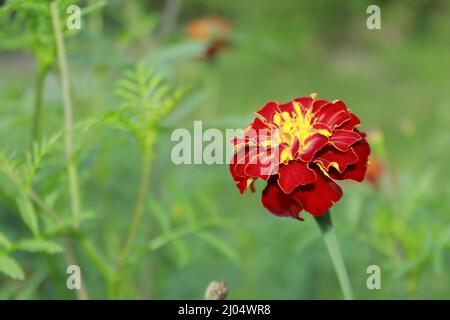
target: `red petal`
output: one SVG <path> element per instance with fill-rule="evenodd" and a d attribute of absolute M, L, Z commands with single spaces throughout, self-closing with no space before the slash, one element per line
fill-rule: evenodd
<path fill-rule="evenodd" d="M 293 102 L 291 101 L 280 105 L 279 104 L 279 108 L 281 112 L 288 112 L 290 114 L 296 111 L 294 109 Z"/>
<path fill-rule="evenodd" d="M 235 181 L 238 188 L 241 194 L 242 194 L 246 191 L 248 184 L 249 177 L 243 177 L 237 174 L 236 169 L 237 160 L 237 156 L 236 153 L 233 157 L 232 161 L 229 166 L 230 172 L 234 181 Z"/>
<path fill-rule="evenodd" d="M 300 214 L 302 208 L 299 202 L 295 200 L 292 196 L 283 192 L 278 185 L 276 181 L 276 177 L 272 177 L 269 181 L 267 185 L 262 194 L 262 205 L 272 213 L 279 216 L 289 216 L 298 219 L 302 220 L 299 214 Z"/>
<path fill-rule="evenodd" d="M 343 130 L 335 130 L 331 136 L 330 138 L 330 142 L 338 149 L 342 151 L 347 151 L 349 147 L 355 143 L 356 142 L 362 139 L 361 135 L 359 133 L 351 131 Z"/>
<path fill-rule="evenodd" d="M 339 129 L 352 131 L 357 126 L 362 123 L 361 122 L 360 119 L 354 114 L 349 112 L 350 118 L 348 121 L 344 122 L 344 124 L 339 127 Z"/>
<path fill-rule="evenodd" d="M 291 154 L 294 159 L 299 149 L 300 145 L 300 143 L 297 137 L 296 138 L 295 136 L 294 141 L 291 148 Z"/>
<path fill-rule="evenodd" d="M 353 150 L 358 157 L 358 161 L 354 164 L 349 165 L 343 173 L 341 174 L 332 170 L 329 172 L 331 177 L 334 179 L 343 180 L 349 179 L 354 180 L 359 182 L 363 181 L 367 169 L 368 163 L 368 157 L 370 153 L 370 149 L 369 145 L 366 140 L 359 140 L 352 148 Z"/>
<path fill-rule="evenodd" d="M 301 106 L 303 106 L 304 109 L 309 109 L 311 107 L 314 100 L 310 97 L 304 97 L 300 98 L 297 98 L 293 100 L 299 102 Z"/>
<path fill-rule="evenodd" d="M 316 161 L 320 162 L 327 172 L 332 167 L 336 168 L 339 172 L 343 172 L 347 167 L 347 166 L 355 163 L 358 161 L 358 157 L 352 149 L 345 152 L 336 149 L 331 146 L 326 146 L 316 154 L 314 161 L 315 163 Z"/>
<path fill-rule="evenodd" d="M 266 124 L 260 119 L 259 118 L 255 118 L 251 125 L 251 129 L 252 129 L 257 132 L 258 134 L 259 130 L 263 130 L 268 128 Z"/>
<path fill-rule="evenodd" d="M 293 194 L 294 198 L 300 202 L 304 210 L 315 216 L 320 216 L 326 213 L 332 206 L 336 202 L 342 197 L 342 189 L 333 181 L 325 176 L 321 173 L 317 173 L 317 178 L 315 183 L 304 186 L 298 187 Z"/>
<path fill-rule="evenodd" d="M 276 154 L 269 154 L 268 150 L 260 148 L 260 152 L 252 157 L 250 157 L 247 165 L 245 166 L 244 173 L 247 176 L 261 179 L 267 181 L 271 175 L 275 174 L 277 171 L 279 163 Z"/>
<path fill-rule="evenodd" d="M 240 194 L 244 194 L 248 187 L 248 182 L 249 178 L 239 178 L 238 180 L 234 180 L 236 181 L 236 185 L 239 190 Z"/>
<path fill-rule="evenodd" d="M 316 175 L 314 171 L 309 168 L 305 162 L 301 161 L 291 161 L 286 165 L 281 165 L 278 172 L 279 174 L 278 183 L 281 189 L 286 193 L 291 193 L 297 186 L 302 185 L 313 183 L 316 179 Z"/>
<path fill-rule="evenodd" d="M 331 102 L 324 100 L 316 100 L 313 102 L 312 109 L 312 113 L 315 114 L 324 106 L 328 104 L 331 104 Z"/>
<path fill-rule="evenodd" d="M 241 177 L 246 177 L 247 175 L 245 171 L 246 166 L 251 162 L 249 161 L 255 157 L 256 157 L 258 151 L 258 147 L 253 147 L 249 148 L 247 145 L 243 151 L 242 149 L 235 153 L 233 160 L 235 164 L 235 169 L 234 169 L 237 175 Z"/>
<path fill-rule="evenodd" d="M 328 104 L 324 106 L 316 113 L 315 112 L 315 117 L 316 123 L 322 123 L 327 125 L 333 129 L 341 125 L 350 119 L 350 116 L 347 109 L 344 104 L 337 102 Z"/>
<path fill-rule="evenodd" d="M 304 161 L 308 162 L 312 160 L 316 152 L 319 150 L 329 142 L 328 138 L 320 134 L 314 134 L 313 136 L 309 137 L 306 141 L 306 148 L 304 149 L 300 155 L 300 158 Z"/>
<path fill-rule="evenodd" d="M 263 108 L 256 112 L 259 115 L 269 123 L 273 121 L 273 117 L 276 112 L 279 112 L 278 105 L 278 103 L 274 101 L 271 101 L 267 103 Z"/>

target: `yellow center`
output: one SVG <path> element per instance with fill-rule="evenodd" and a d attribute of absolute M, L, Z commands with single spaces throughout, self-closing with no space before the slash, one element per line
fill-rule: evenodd
<path fill-rule="evenodd" d="M 306 139 L 317 133 L 321 134 L 325 136 L 330 136 L 331 133 L 327 130 L 323 129 L 316 129 L 313 127 L 314 123 L 313 115 L 311 110 L 307 110 L 304 115 L 298 102 L 294 101 L 294 112 L 292 113 L 284 112 L 275 114 L 273 118 L 273 122 L 279 129 L 278 133 L 275 139 L 277 145 L 284 144 L 290 147 L 285 149 L 284 149 L 280 157 L 280 162 L 284 162 L 287 160 L 293 160 L 294 158 L 291 151 L 294 145 L 295 140 L 297 139 L 299 143 L 298 153 L 300 153 L 308 147 L 309 143 Z"/>

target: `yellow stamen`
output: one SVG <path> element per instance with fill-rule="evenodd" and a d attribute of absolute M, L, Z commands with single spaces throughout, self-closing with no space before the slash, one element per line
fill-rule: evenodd
<path fill-rule="evenodd" d="M 308 147 L 307 139 L 315 134 L 320 134 L 326 136 L 330 136 L 331 134 L 327 129 L 316 129 L 313 127 L 314 123 L 314 116 L 312 113 L 311 109 L 305 110 L 300 106 L 298 102 L 294 101 L 293 106 L 294 112 L 290 113 L 287 112 L 277 113 L 273 116 L 273 122 L 279 129 L 278 135 L 275 140 L 279 144 L 284 144 L 289 146 L 289 148 L 285 149 L 280 156 L 280 162 L 284 162 L 288 160 L 292 160 L 294 158 L 291 153 L 291 150 L 294 146 L 295 141 L 298 140 L 299 146 L 298 150 L 300 152 L 304 150 Z"/>

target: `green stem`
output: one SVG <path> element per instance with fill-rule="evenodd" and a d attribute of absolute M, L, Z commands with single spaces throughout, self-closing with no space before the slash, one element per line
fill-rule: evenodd
<path fill-rule="evenodd" d="M 118 286 L 120 282 L 125 263 L 129 254 L 130 249 L 137 234 L 138 228 L 141 221 L 145 202 L 145 198 L 147 191 L 149 182 L 151 167 L 151 142 L 148 142 L 144 148 L 144 153 L 141 168 L 141 174 L 138 193 L 136 199 L 132 216 L 132 220 L 129 228 L 118 260 L 116 266 L 114 277 L 112 283 L 109 287 L 109 296 L 113 299 L 118 298 Z"/>
<path fill-rule="evenodd" d="M 151 167 L 151 151 L 150 147 L 145 147 L 144 152 L 141 170 L 141 178 L 138 192 L 133 212 L 132 219 L 125 242 L 124 243 L 119 263 L 119 269 L 123 264 L 126 260 L 131 246 L 136 236 L 138 227 L 142 218 L 143 209 L 145 201 L 145 196 L 147 192 L 149 182 Z"/>
<path fill-rule="evenodd" d="M 331 218 L 331 213 L 328 211 L 327 213 L 319 217 L 315 217 L 316 220 L 320 228 L 334 267 L 337 274 L 340 285 L 345 299 L 348 300 L 352 300 L 353 298 L 352 290 L 348 275 L 341 253 L 339 245 L 337 239 L 336 234 L 332 225 Z"/>
<path fill-rule="evenodd" d="M 79 265 L 76 258 L 75 251 L 74 251 L 69 239 L 63 237 L 62 242 L 62 243 L 66 260 L 69 265 Z M 80 300 L 89 300 L 89 296 L 86 287 L 85 282 L 83 277 L 81 277 L 80 282 L 81 282 L 79 290 L 74 290 L 76 291 L 77 299 Z"/>
<path fill-rule="evenodd" d="M 103 277 L 107 283 L 110 283 L 113 277 L 113 273 L 111 268 L 109 264 L 101 254 L 83 234 L 79 234 L 78 239 L 81 245 L 86 253 L 91 259 L 97 267 Z"/>
<path fill-rule="evenodd" d="M 53 0 L 50 5 L 52 22 L 57 50 L 58 62 L 61 78 L 64 112 L 65 144 L 70 195 L 71 203 L 71 210 L 74 217 L 79 219 L 80 213 L 80 202 L 77 171 L 74 159 L 73 136 L 72 109 L 72 101 L 70 95 L 70 86 L 68 66 L 67 62 L 61 23 L 58 10 L 58 4 L 57 0 Z M 64 250 L 69 264 L 79 265 L 77 261 L 76 256 L 71 244 L 69 240 L 63 240 Z M 77 290 L 77 298 L 80 300 L 88 300 L 89 298 L 87 287 L 83 281 L 81 285 L 82 286 L 81 290 Z"/>
<path fill-rule="evenodd" d="M 33 116 L 33 122 L 31 136 L 31 147 L 33 147 L 34 143 L 38 142 L 41 138 L 42 116 L 42 102 L 45 79 L 47 74 L 47 68 L 42 69 L 38 67 L 37 75 L 35 85 L 35 94 Z"/>
<path fill-rule="evenodd" d="M 61 77 L 62 93 L 63 97 L 64 113 L 65 137 L 65 145 L 67 161 L 67 167 L 69 183 L 69 188 L 71 197 L 71 211 L 75 218 L 79 218 L 80 214 L 80 201 L 77 170 L 74 158 L 73 135 L 73 124 L 72 115 L 73 111 L 72 102 L 70 94 L 70 86 L 68 66 L 66 56 L 61 23 L 58 10 L 57 1 L 52 1 L 51 5 L 51 13 L 57 51 L 58 61 Z"/>

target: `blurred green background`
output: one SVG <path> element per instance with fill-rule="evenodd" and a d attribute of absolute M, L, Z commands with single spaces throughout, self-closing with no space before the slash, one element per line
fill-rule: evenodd
<path fill-rule="evenodd" d="M 75 299 L 74 292 L 66 289 L 66 261 L 60 249 L 61 236 L 71 238 L 90 298 L 201 299 L 210 280 L 227 281 L 230 299 L 341 299 L 340 288 L 317 225 L 308 213 L 303 222 L 274 217 L 262 207 L 259 196 L 264 184 L 256 184 L 257 192 L 240 196 L 225 165 L 174 165 L 171 160 L 171 132 L 176 128 L 193 129 L 193 120 L 202 120 L 205 128 L 243 128 L 252 118 L 252 113 L 270 100 L 285 101 L 317 91 L 319 99 L 342 99 L 360 118 L 372 144 L 372 153 L 383 165 L 377 188 L 367 183 L 343 183 L 344 197 L 332 209 L 335 227 L 357 299 L 450 299 L 450 201 L 449 197 L 450 115 L 450 2 L 433 0 L 397 1 L 297 1 L 163 0 L 143 1 L 59 1 L 60 14 L 64 22 L 67 5 L 76 3 L 83 9 L 81 30 L 65 30 L 75 122 L 75 145 L 83 212 L 80 231 L 74 232 L 45 218 L 45 212 L 24 210 L 17 199 L 23 195 L 4 173 L 0 178 L 0 299 Z M 38 92 L 42 91 L 42 141 L 62 130 L 63 116 L 62 98 L 48 1 L 20 1 L 5 2 L 0 12 L 0 149 L 15 167 L 25 166 L 32 139 L 33 111 Z M 154 129 L 158 137 L 152 148 L 152 171 L 138 234 L 125 269 L 115 286 L 107 281 L 109 269 L 113 268 L 129 225 L 139 183 L 141 155 L 138 141 L 126 130 L 120 130 L 103 116 L 120 108 L 124 100 L 115 93 L 125 72 L 136 67 L 161 73 L 172 86 L 189 85 L 189 89 L 171 113 Z M 32 180 L 33 187 L 62 214 L 69 216 L 69 203 L 63 139 L 55 138 Z M 193 19 L 220 16 L 228 27 L 204 39 L 193 39 L 187 31 Z M 368 30 L 366 8 L 373 3 L 381 8 L 381 30 Z M 381 267 L 381 290 L 369 290 L 366 285 L 368 265 Z M 219 39 L 227 44 L 213 56 L 204 54 Z M 30 232 L 30 218 L 41 232 Z M 10 274 L 20 277 L 22 269 L 24 281 L 11 279 Z M 44 74 L 41 90 L 39 84 L 39 74 Z M 100 264 L 93 256 L 101 256 Z"/>

